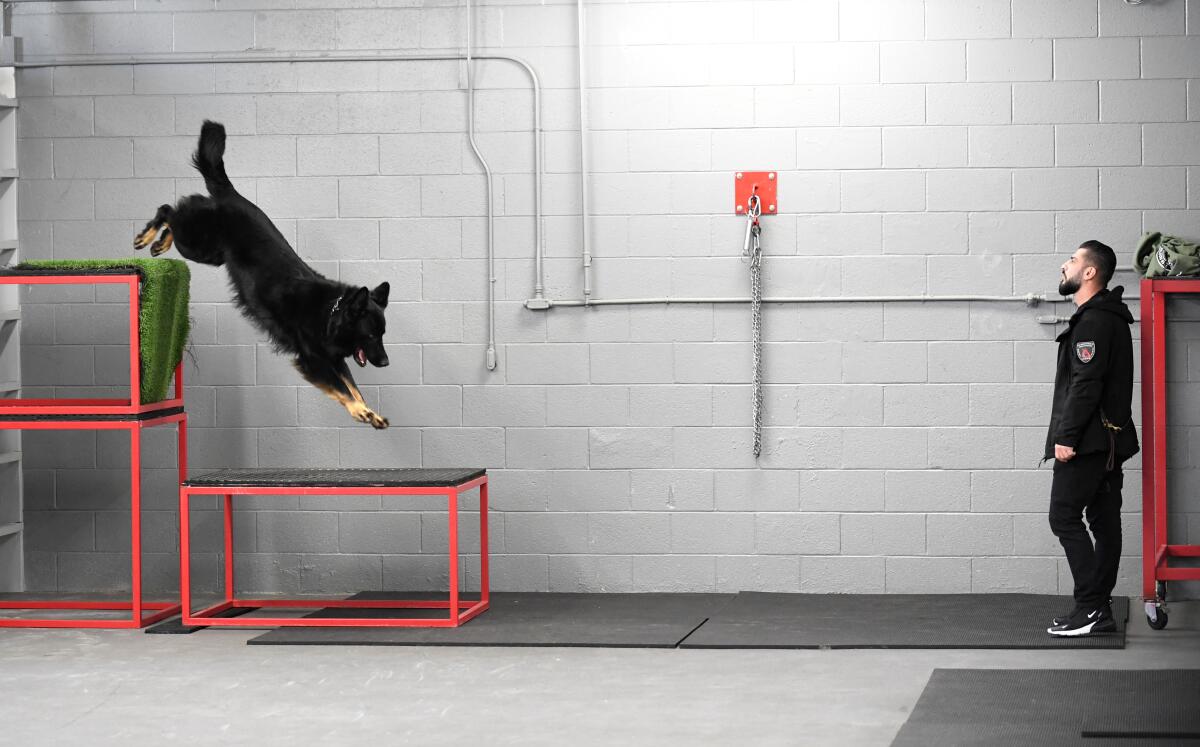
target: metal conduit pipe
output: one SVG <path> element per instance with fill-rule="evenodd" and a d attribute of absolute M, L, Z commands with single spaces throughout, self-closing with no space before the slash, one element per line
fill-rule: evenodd
<path fill-rule="evenodd" d="M 471 0 L 466 0 L 466 42 L 465 46 L 468 107 L 468 139 L 472 150 L 484 172 L 486 181 L 487 223 L 488 309 L 487 317 L 488 337 L 485 359 L 486 368 L 490 371 L 496 369 L 495 332 L 495 280 L 493 194 L 493 179 L 491 170 L 480 150 L 475 139 L 474 114 L 474 87 L 472 53 L 472 38 L 471 34 L 473 23 Z"/>
<path fill-rule="evenodd" d="M 590 173 L 590 164 L 588 134 L 588 120 L 585 51 L 586 30 L 584 0 L 577 0 L 577 39 L 580 121 L 581 185 L 581 234 L 583 257 L 583 305 L 587 305 L 592 293 L 592 261 L 589 237 L 590 191 L 588 180 Z"/>
<path fill-rule="evenodd" d="M 845 297 L 763 297 L 762 303 L 796 304 L 843 303 L 925 302 L 1020 302 L 1032 308 L 1042 303 L 1066 303 L 1068 298 L 1049 298 L 1043 293 L 1031 293 L 1021 296 L 984 296 L 978 295 L 956 296 L 867 296 Z M 654 298 L 632 299 L 548 300 L 548 305 L 565 307 L 634 305 L 731 304 L 750 303 L 752 298 L 716 297 L 712 298 Z M 1059 315 L 1040 315 L 1035 318 L 1039 324 L 1051 325 L 1069 322 L 1071 317 Z M 1137 297 L 1130 297 L 1126 300 L 1135 301 Z"/>
<path fill-rule="evenodd" d="M 763 297 L 761 303 L 796 303 L 800 304 L 835 303 L 928 302 L 1020 302 L 1032 307 L 1048 300 L 1045 294 L 1030 293 L 1022 296 L 949 295 L 941 296 L 860 296 L 830 297 Z M 666 305 L 683 304 L 733 304 L 750 303 L 751 299 L 747 297 L 673 298 L 660 298 L 547 300 L 551 306 L 574 307 L 589 305 L 639 305 L 662 304 Z"/>
<path fill-rule="evenodd" d="M 455 53 L 408 55 L 353 53 L 299 54 L 215 54 L 194 56 L 87 56 L 38 60 L 14 61 L 11 66 L 20 69 L 128 65 L 242 64 L 312 62 L 370 62 L 465 61 L 467 65 L 469 138 L 473 151 L 483 167 L 487 180 L 488 237 L 487 242 L 488 266 L 488 309 L 489 339 L 486 362 L 489 370 L 495 369 L 494 320 L 494 247 L 492 181 L 491 173 L 474 139 L 474 108 L 472 60 L 494 60 L 511 62 L 522 68 L 529 76 L 533 93 L 533 125 L 534 146 L 536 275 L 534 300 L 527 302 L 533 308 L 539 308 L 544 295 L 542 194 L 543 188 L 543 157 L 541 113 L 541 85 L 535 70 L 525 61 L 514 56 L 492 54 L 472 55 L 470 51 L 470 4 L 468 0 L 467 53 Z"/>

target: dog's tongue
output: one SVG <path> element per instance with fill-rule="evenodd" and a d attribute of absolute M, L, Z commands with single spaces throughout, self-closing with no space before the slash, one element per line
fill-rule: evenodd
<path fill-rule="evenodd" d="M 361 367 L 365 367 L 366 363 L 366 359 L 365 352 L 362 348 L 357 348 L 354 354 L 354 357 L 357 363 Z"/>

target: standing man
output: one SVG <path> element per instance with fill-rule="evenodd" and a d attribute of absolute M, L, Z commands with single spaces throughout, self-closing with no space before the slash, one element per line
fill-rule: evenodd
<path fill-rule="evenodd" d="M 1066 330 L 1056 338 L 1059 344 L 1051 421 L 1046 443 L 1045 459 L 1055 458 L 1049 514 L 1050 527 L 1063 546 L 1074 581 L 1075 607 L 1070 614 L 1054 619 L 1048 633 L 1058 636 L 1080 636 L 1117 630 L 1110 606 L 1110 596 L 1116 582 L 1121 552 L 1122 463 L 1138 451 L 1138 441 L 1132 421 L 1133 355 L 1130 326 L 1134 319 L 1122 299 L 1123 287 L 1106 289 L 1117 265 L 1114 250 L 1099 241 L 1085 241 L 1062 266 L 1059 293 L 1072 296 L 1077 308 Z M 1086 516 L 1091 535 L 1081 519 Z"/>

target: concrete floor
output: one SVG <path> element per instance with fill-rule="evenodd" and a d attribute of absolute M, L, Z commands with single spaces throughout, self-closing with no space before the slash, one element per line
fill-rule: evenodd
<path fill-rule="evenodd" d="M 288 745 L 610 745 L 889 745 L 935 668 L 1200 668 L 1200 602 L 1172 603 L 1169 629 L 1151 632 L 1138 606 L 1133 608 L 1127 649 L 1118 651 L 807 651 L 390 647 L 318 647 L 244 646 L 258 631 L 209 630 L 186 636 L 148 635 L 133 631 L 0 630 L 0 745 L 156 744 L 209 739 L 219 744 Z"/>

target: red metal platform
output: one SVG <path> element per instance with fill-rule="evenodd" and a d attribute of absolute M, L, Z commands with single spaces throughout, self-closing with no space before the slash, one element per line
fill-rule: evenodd
<path fill-rule="evenodd" d="M 38 399 L 16 398 L 0 399 L 0 430 L 128 430 L 131 443 L 131 601 L 102 601 L 10 599 L 0 600 L 0 610 L 127 611 L 131 614 L 126 619 L 0 617 L 0 627 L 113 628 L 138 628 L 158 622 L 180 612 L 179 603 L 146 601 L 142 587 L 141 497 L 142 429 L 173 423 L 177 425 L 179 477 L 186 478 L 186 415 L 183 410 L 184 395 L 182 365 L 176 366 L 173 398 L 146 405 L 140 404 L 139 317 L 139 275 L 130 272 L 118 274 L 61 273 L 36 275 L 0 274 L 0 284 L 38 285 L 125 284 L 129 289 L 130 393 L 128 398 L 86 399 Z"/>
<path fill-rule="evenodd" d="M 77 285 L 81 284 L 126 285 L 129 293 L 129 340 L 130 394 L 128 398 L 54 399 L 30 399 L 20 398 L 0 399 L 0 414 L 13 415 L 134 415 L 183 406 L 183 394 L 180 375 L 177 370 L 175 392 L 171 399 L 149 404 L 141 404 L 139 348 L 139 301 L 140 275 L 132 272 L 119 274 L 100 274 L 72 273 L 28 275 L 0 275 L 0 284 L 37 285 Z"/>
<path fill-rule="evenodd" d="M 464 482 L 442 485 L 398 486 L 362 481 L 331 480 L 326 484 L 239 484 L 237 479 L 222 480 L 221 473 L 198 478 L 199 485 L 184 482 L 180 490 L 181 573 L 182 621 L 184 625 L 243 627 L 458 627 L 488 609 L 489 601 L 487 512 L 488 508 L 488 479 L 486 473 Z M 234 574 L 232 504 L 234 495 L 441 495 L 447 499 L 448 523 L 449 594 L 446 600 L 250 599 L 237 597 Z M 190 498 L 196 495 L 223 495 L 224 527 L 224 600 L 198 611 L 192 610 L 190 543 Z M 478 599 L 463 599 L 460 591 L 458 529 L 458 497 L 477 488 L 480 492 L 480 591 Z M 297 608 L 446 609 L 448 615 L 443 618 L 312 618 L 246 616 L 236 617 L 218 617 L 223 612 L 233 607 L 250 608 Z"/>
<path fill-rule="evenodd" d="M 1143 441 L 1142 445 L 1143 485 L 1143 594 L 1147 615 L 1153 628 L 1166 627 L 1166 617 L 1162 606 L 1166 596 L 1165 581 L 1200 580 L 1200 568 L 1170 567 L 1170 558 L 1200 558 L 1200 545 L 1168 545 L 1167 464 L 1168 446 L 1166 311 L 1167 299 L 1172 294 L 1200 294 L 1200 279 L 1166 279 L 1146 279 L 1141 282 L 1141 336 Z"/>

